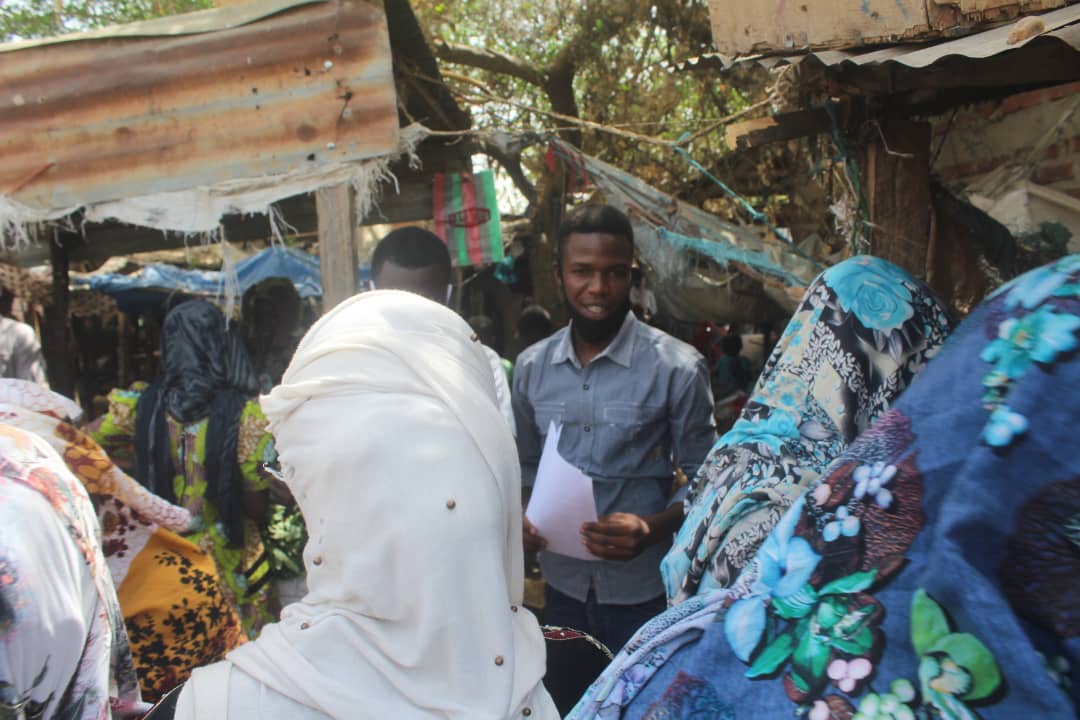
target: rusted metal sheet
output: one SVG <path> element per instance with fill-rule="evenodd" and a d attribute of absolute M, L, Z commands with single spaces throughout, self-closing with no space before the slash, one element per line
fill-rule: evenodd
<path fill-rule="evenodd" d="M 813 77 L 823 70 L 832 86 L 830 93 L 850 93 L 889 94 L 900 100 L 905 96 L 925 113 L 939 112 L 944 108 L 1020 91 L 1024 88 L 1056 85 L 1080 80 L 1080 3 L 1035 16 L 1026 16 L 1023 22 L 1038 21 L 1040 32 L 1017 42 L 1013 23 L 963 37 L 935 42 L 848 50 L 824 50 L 785 56 L 757 56 L 738 59 L 733 62 L 756 62 L 768 68 L 800 64 L 808 69 L 804 76 Z M 700 72 L 706 68 L 724 69 L 734 61 L 728 57 L 712 53 L 685 64 L 686 69 Z"/>
<path fill-rule="evenodd" d="M 1041 31 L 1021 42 L 1010 41 L 1014 26 L 1006 25 L 959 38 L 927 44 L 903 44 L 880 49 L 820 51 L 798 56 L 761 58 L 761 64 L 772 67 L 787 63 L 793 64 L 810 57 L 826 67 L 848 64 L 855 67 L 873 67 L 892 63 L 914 69 L 930 68 L 952 59 L 983 60 L 1011 53 L 1018 56 L 1026 46 L 1043 44 L 1058 45 L 1074 53 L 1080 50 L 1080 3 L 1037 16 L 1042 26 Z M 1077 73 L 1078 66 L 1074 63 L 1072 71 Z"/>
<path fill-rule="evenodd" d="M 760 53 L 787 53 L 808 49 L 847 48 L 907 41 L 926 40 L 968 32 L 972 29 L 1015 18 L 1019 15 L 1059 8 L 1066 4 L 1066 0 L 764 0 L 709 0 L 713 39 L 721 55 L 732 56 Z"/>
<path fill-rule="evenodd" d="M 323 164 L 385 155 L 398 147 L 398 117 L 386 18 L 381 10 L 359 0 L 334 0 L 329 2 L 257 3 L 202 12 L 49 42 L 0 45 L 0 193 L 36 209 L 63 208 L 284 173 Z"/>

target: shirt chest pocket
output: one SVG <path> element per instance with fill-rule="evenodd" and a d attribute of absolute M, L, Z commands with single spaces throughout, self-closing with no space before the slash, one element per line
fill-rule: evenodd
<path fill-rule="evenodd" d="M 665 406 L 657 404 L 622 402 L 613 401 L 605 404 L 601 412 L 601 418 L 604 429 L 630 437 L 637 437 L 645 435 L 653 435 L 658 437 L 666 418 Z"/>
<path fill-rule="evenodd" d="M 546 402 L 538 402 L 534 404 L 534 417 L 537 428 L 542 436 L 546 436 L 550 423 L 554 422 L 556 426 L 563 424 L 566 417 L 566 403 Z"/>

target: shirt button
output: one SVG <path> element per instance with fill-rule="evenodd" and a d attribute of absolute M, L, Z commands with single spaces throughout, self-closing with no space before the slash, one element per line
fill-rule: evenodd
<path fill-rule="evenodd" d="M 531 712 L 531 708 L 526 707 L 525 709 L 524 707 L 522 714 L 527 717 L 531 716 L 532 710 Z"/>
<path fill-rule="evenodd" d="M 510 609 L 511 609 L 511 611 L 515 613 L 518 612 L 518 606 L 514 605 L 512 605 Z"/>
<path fill-rule="evenodd" d="M 499 655 L 500 656 L 496 656 L 494 661 L 496 666 L 501 666 L 504 664 L 504 660 L 503 656 Z"/>
<path fill-rule="evenodd" d="M 310 624 L 308 622 L 305 622 L 301 623 L 300 628 L 301 630 L 305 630 L 310 628 Z"/>
<path fill-rule="evenodd" d="M 587 384 L 583 384 L 583 390 L 588 391 L 590 387 L 589 384 L 585 383 Z"/>
<path fill-rule="evenodd" d="M 315 566 L 321 566 L 323 562 L 323 560 L 321 556 L 315 556 L 312 561 Z"/>
<path fill-rule="evenodd" d="M 453 510 L 456 506 L 456 500 L 452 499 L 448 499 L 446 503 L 446 507 L 451 510 Z"/>
<path fill-rule="evenodd" d="M 589 425 L 585 425 L 583 428 L 584 432 L 591 432 L 591 426 Z"/>

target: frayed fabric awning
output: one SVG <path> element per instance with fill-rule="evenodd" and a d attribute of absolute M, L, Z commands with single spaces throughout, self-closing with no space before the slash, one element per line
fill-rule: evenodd
<path fill-rule="evenodd" d="M 273 176 L 225 182 L 212 186 L 172 192 L 146 195 L 90 205 L 44 210 L 29 207 L 0 195 L 0 227 L 5 249 L 17 251 L 29 243 L 37 241 L 37 233 L 44 223 L 62 220 L 83 209 L 84 222 L 102 222 L 113 220 L 148 228 L 185 233 L 211 240 L 219 240 L 219 222 L 224 215 L 265 214 L 269 216 L 274 237 L 281 240 L 288 228 L 272 206 L 276 201 L 336 185 L 349 184 L 356 193 L 355 214 L 358 222 L 376 206 L 381 184 L 397 182 L 388 167 L 404 155 L 414 167 L 420 164 L 415 149 L 430 132 L 423 125 L 415 124 L 401 129 L 399 144 L 395 152 L 365 161 L 330 164 Z"/>
<path fill-rule="evenodd" d="M 677 319 L 727 321 L 776 318 L 793 311 L 808 285 L 824 267 L 800 255 L 791 245 L 779 239 L 765 227 L 735 225 L 655 189 L 638 178 L 596 158 L 585 155 L 560 140 L 552 140 L 553 149 L 576 172 L 587 176 L 608 202 L 624 211 L 631 218 L 638 254 L 650 269 L 658 298 Z"/>

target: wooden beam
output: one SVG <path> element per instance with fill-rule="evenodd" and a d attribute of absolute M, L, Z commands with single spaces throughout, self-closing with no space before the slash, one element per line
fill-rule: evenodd
<path fill-rule="evenodd" d="M 58 231 L 49 245 L 52 276 L 51 302 L 45 309 L 45 319 L 42 340 L 48 378 L 51 389 L 70 398 L 75 398 L 75 367 L 71 344 L 71 334 L 69 308 L 69 261 L 66 245 L 74 234 Z"/>
<path fill-rule="evenodd" d="M 323 290 L 323 311 L 326 312 L 358 291 L 358 278 L 354 236 L 354 223 L 355 195 L 350 185 L 339 185 L 319 190 L 316 194 L 316 204 L 318 220 L 320 268 L 321 281 Z"/>
<path fill-rule="evenodd" d="M 131 381 L 131 340 L 129 336 L 128 317 L 127 313 L 117 312 L 116 316 L 117 322 L 117 388 L 128 388 Z"/>
<path fill-rule="evenodd" d="M 733 123 L 727 126 L 725 133 L 726 144 L 732 151 L 742 151 L 772 143 L 805 137 L 831 131 L 835 117 L 837 122 L 845 123 L 849 107 L 843 103 L 838 103 L 833 106 L 832 114 L 824 108 L 813 108 Z"/>
<path fill-rule="evenodd" d="M 865 191 L 873 227 L 870 239 L 870 253 L 895 263 L 916 277 L 926 278 L 931 229 L 930 167 L 931 127 L 929 123 L 898 119 L 879 125 L 878 140 L 867 147 L 865 154 Z"/>

